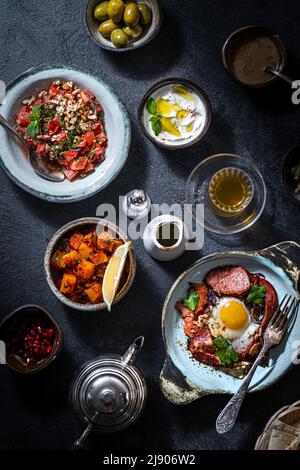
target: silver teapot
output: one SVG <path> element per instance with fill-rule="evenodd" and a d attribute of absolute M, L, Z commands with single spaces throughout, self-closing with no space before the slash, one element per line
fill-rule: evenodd
<path fill-rule="evenodd" d="M 83 447 L 88 436 L 92 430 L 101 433 L 109 433 L 121 430 L 134 423 L 140 415 L 144 407 L 147 395 L 147 389 L 145 381 L 141 373 L 133 364 L 144 342 L 144 336 L 137 337 L 122 357 L 113 353 L 102 355 L 96 359 L 85 364 L 73 380 L 69 391 L 69 400 L 74 410 L 81 420 L 88 424 L 82 435 L 73 444 L 74 450 Z"/>

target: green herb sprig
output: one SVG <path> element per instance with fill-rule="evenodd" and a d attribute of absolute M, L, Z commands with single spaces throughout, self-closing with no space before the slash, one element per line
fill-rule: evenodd
<path fill-rule="evenodd" d="M 161 118 L 158 114 L 157 106 L 156 102 L 153 98 L 149 98 L 146 104 L 146 107 L 148 111 L 151 115 L 150 120 L 153 132 L 154 132 L 155 136 L 158 136 L 162 130 L 162 127 Z"/>
<path fill-rule="evenodd" d="M 213 339 L 213 343 L 214 343 L 217 349 L 215 354 L 218 356 L 223 366 L 227 366 L 231 365 L 235 363 L 239 360 L 239 355 L 228 340 L 222 336 L 220 336 Z"/>
<path fill-rule="evenodd" d="M 186 297 L 183 301 L 183 305 L 193 311 L 196 309 L 199 299 L 199 297 L 195 290 L 192 288 L 190 288 Z"/>
<path fill-rule="evenodd" d="M 42 116 L 42 105 L 36 105 L 32 110 L 32 112 L 30 116 L 29 115 L 30 122 L 26 129 L 26 133 L 30 138 L 34 138 L 37 134 L 39 130 L 41 124 Z"/>
<path fill-rule="evenodd" d="M 251 288 L 246 300 L 254 305 L 262 305 L 264 302 L 266 293 L 266 289 L 265 287 L 258 284 L 254 284 Z"/>

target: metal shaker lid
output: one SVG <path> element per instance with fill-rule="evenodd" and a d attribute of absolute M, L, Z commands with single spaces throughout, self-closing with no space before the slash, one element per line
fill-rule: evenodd
<path fill-rule="evenodd" d="M 98 432 L 114 432 L 122 429 L 135 422 L 143 409 L 146 397 L 146 385 L 141 373 L 131 364 L 134 353 L 132 350 L 132 354 L 125 353 L 123 357 L 116 355 L 108 355 L 102 356 L 83 367 L 73 383 L 70 394 L 70 399 L 74 409 L 82 420 L 90 422 Z"/>

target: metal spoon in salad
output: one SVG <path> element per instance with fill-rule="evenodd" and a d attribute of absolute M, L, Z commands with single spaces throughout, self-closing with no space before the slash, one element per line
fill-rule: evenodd
<path fill-rule="evenodd" d="M 15 135 L 23 145 L 27 152 L 29 161 L 32 167 L 37 174 L 43 178 L 50 181 L 55 182 L 62 182 L 65 178 L 64 174 L 58 170 L 56 171 L 50 170 L 40 157 L 38 157 L 36 153 L 31 149 L 27 143 L 23 138 L 9 123 L 1 114 L 0 116 L 0 124 L 6 129 Z"/>

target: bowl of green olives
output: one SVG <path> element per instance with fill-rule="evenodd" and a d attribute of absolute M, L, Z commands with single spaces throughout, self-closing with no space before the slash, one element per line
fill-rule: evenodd
<path fill-rule="evenodd" d="M 88 0 L 85 15 L 85 21 L 88 32 L 93 40 L 101 47 L 108 50 L 120 52 L 132 50 L 140 47 L 152 40 L 159 30 L 161 24 L 162 16 L 160 5 L 158 0 L 143 0 L 139 1 L 123 0 L 110 0 L 106 1 L 96 0 Z"/>

